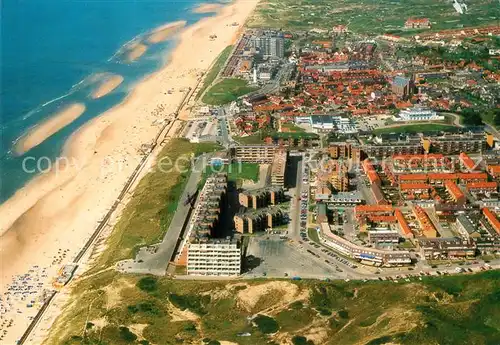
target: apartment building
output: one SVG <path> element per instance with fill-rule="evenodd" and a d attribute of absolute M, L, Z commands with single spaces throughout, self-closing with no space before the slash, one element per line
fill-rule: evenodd
<path fill-rule="evenodd" d="M 446 134 L 439 136 L 426 137 L 422 138 L 422 145 L 428 153 L 432 146 L 433 151 L 447 155 L 451 154 L 470 153 L 481 153 L 486 151 L 488 146 L 485 133 L 476 133 L 471 132 L 463 134 Z"/>
<path fill-rule="evenodd" d="M 271 169 L 271 185 L 274 187 L 283 187 L 285 179 L 285 174 L 287 159 L 288 154 L 286 150 L 281 150 L 276 151 L 273 158 Z"/>
<path fill-rule="evenodd" d="M 361 149 L 357 143 L 347 142 L 341 142 L 339 143 L 332 143 L 328 148 L 329 155 L 333 159 L 351 159 L 354 163 L 358 162 L 359 164 L 361 157 Z"/>
<path fill-rule="evenodd" d="M 253 163 L 265 163 L 270 164 L 274 161 L 275 153 L 278 149 L 275 145 L 246 145 L 244 146 L 238 146 L 231 148 L 231 153 L 233 158 L 238 161 Z"/>
<path fill-rule="evenodd" d="M 401 232 L 405 238 L 413 239 L 414 235 L 410 227 L 401 210 L 397 209 L 396 208 L 395 214 L 395 218 L 396 216 L 397 223 Z"/>
<path fill-rule="evenodd" d="M 240 233 L 254 233 L 259 231 L 263 231 L 284 224 L 286 217 L 282 210 L 278 208 L 267 208 L 254 211 L 250 210 L 242 213 L 236 214 L 233 219 L 235 224 L 235 230 Z"/>
<path fill-rule="evenodd" d="M 466 197 L 462 190 L 457 186 L 455 182 L 451 181 L 446 181 L 445 184 L 446 191 L 447 191 L 454 203 L 458 204 L 462 204 L 466 203 Z"/>
<path fill-rule="evenodd" d="M 455 227 L 459 233 L 464 239 L 475 238 L 481 238 L 481 233 L 479 230 L 479 217 L 476 215 L 472 216 L 471 214 L 461 214 L 456 218 Z"/>
<path fill-rule="evenodd" d="M 249 208 L 258 209 L 256 208 L 266 207 L 270 205 L 274 206 L 283 201 L 285 197 L 284 190 L 279 187 L 275 188 L 268 188 L 248 191 L 248 190 L 243 191 L 238 194 L 238 197 L 240 205 Z"/>
<path fill-rule="evenodd" d="M 397 231 L 387 230 L 369 230 L 368 233 L 368 240 L 370 243 L 379 244 L 388 244 L 386 243 L 397 244 L 399 241 L 400 236 Z"/>
<path fill-rule="evenodd" d="M 418 222 L 420 227 L 421 235 L 427 238 L 436 238 L 438 233 L 434 225 L 428 215 L 423 208 L 419 206 L 415 206 L 413 210 L 415 216 Z"/>
<path fill-rule="evenodd" d="M 498 185 L 497 182 L 492 181 L 494 182 L 477 182 L 467 183 L 466 186 L 467 191 L 473 193 L 496 193 L 498 189 Z"/>
<path fill-rule="evenodd" d="M 241 249 L 238 242 L 234 240 L 214 238 L 214 228 L 217 227 L 227 188 L 227 175 L 222 173 L 209 176 L 200 192 L 188 225 L 185 239 L 182 246 L 184 254 L 187 250 L 187 274 L 192 275 L 227 276 L 239 275 L 241 271 Z"/>
<path fill-rule="evenodd" d="M 423 257 L 433 260 L 452 259 L 456 259 L 471 258 L 475 256 L 476 252 L 476 245 L 471 239 L 463 239 L 456 237 L 450 238 L 420 238 L 416 241 Z"/>
<path fill-rule="evenodd" d="M 415 136 L 387 135 L 381 135 L 371 139 L 366 140 L 361 147 L 362 152 L 368 157 L 385 158 L 395 155 L 414 155 L 423 153 L 423 149 L 420 138 Z"/>
<path fill-rule="evenodd" d="M 241 250 L 240 243 L 235 240 L 212 239 L 202 240 L 190 243 L 187 258 L 187 275 L 214 276 L 238 276 L 241 272 Z"/>
<path fill-rule="evenodd" d="M 329 181 L 332 187 L 338 192 L 347 192 L 349 187 L 348 166 L 340 161 L 334 161 L 333 168 L 329 175 Z"/>
<path fill-rule="evenodd" d="M 335 250 L 344 255 L 354 259 L 361 260 L 361 262 L 378 266 L 398 266 L 411 264 L 412 260 L 410 252 L 406 251 L 391 251 L 365 247 L 357 245 L 333 233 L 328 223 L 320 223 L 319 239 L 325 245 Z"/>

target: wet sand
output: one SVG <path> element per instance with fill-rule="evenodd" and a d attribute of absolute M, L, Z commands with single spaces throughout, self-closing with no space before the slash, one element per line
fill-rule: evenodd
<path fill-rule="evenodd" d="M 104 80 L 92 93 L 91 96 L 93 99 L 97 99 L 102 97 L 108 94 L 118 87 L 123 81 L 125 79 L 120 75 L 111 75 Z"/>
<path fill-rule="evenodd" d="M 177 21 L 175 22 L 169 23 L 160 27 L 159 27 L 152 31 L 148 38 L 148 42 L 153 44 L 162 42 L 167 40 L 177 33 L 183 28 L 184 28 L 187 22 L 185 21 Z"/>
<path fill-rule="evenodd" d="M 116 199 L 127 180 L 142 157 L 140 153 L 143 144 L 150 144 L 161 128 L 161 122 L 176 110 L 188 88 L 197 86 L 201 73 L 205 72 L 223 49 L 234 42 L 235 35 L 240 28 L 230 24 L 234 22 L 243 23 L 256 6 L 258 0 L 237 0 L 222 9 L 218 15 L 206 18 L 180 32 L 178 45 L 169 56 L 169 63 L 159 71 L 138 84 L 125 101 L 84 125 L 70 137 L 63 150 L 61 163 L 58 169 L 36 177 L 0 206 L 0 260 L 2 269 L 1 290 L 3 294 L 15 276 L 25 273 L 34 265 L 47 268 L 48 280 L 64 264 L 70 262 L 78 252 Z M 16 319 L 4 341 L 14 341 L 23 330 L 23 315 L 14 313 Z M 54 261 L 54 255 L 65 249 L 65 259 Z M 208 39 L 211 34 L 218 35 L 216 40 Z M 25 304 L 18 307 L 26 309 Z"/>
<path fill-rule="evenodd" d="M 131 62 L 135 61 L 145 54 L 148 48 L 149 47 L 144 44 L 140 43 L 137 43 L 127 54 L 127 61 Z"/>
<path fill-rule="evenodd" d="M 192 12 L 195 13 L 202 13 L 200 14 L 207 13 L 215 13 L 219 11 L 222 7 L 222 5 L 221 4 L 211 3 L 204 3 L 206 4 L 201 4 L 194 9 L 193 10 Z"/>
<path fill-rule="evenodd" d="M 83 103 L 75 103 L 66 107 L 62 110 L 53 115 L 47 120 L 31 129 L 22 137 L 19 140 L 16 144 L 14 150 L 16 154 L 21 155 L 29 151 L 66 126 L 83 114 L 86 108 Z"/>

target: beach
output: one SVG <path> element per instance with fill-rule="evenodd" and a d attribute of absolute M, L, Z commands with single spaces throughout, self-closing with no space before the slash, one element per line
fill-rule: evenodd
<path fill-rule="evenodd" d="M 65 107 L 60 111 L 50 116 L 48 120 L 34 127 L 19 139 L 15 146 L 15 154 L 21 155 L 27 152 L 34 147 L 40 144 L 48 138 L 75 120 L 85 112 L 86 106 L 82 103 L 75 103 Z"/>
<path fill-rule="evenodd" d="M 0 242 L 2 273 L 2 295 L 13 280 L 31 270 L 37 271 L 44 269 L 45 283 L 49 283 L 61 265 L 69 263 L 90 236 L 99 222 L 111 206 L 142 157 L 141 150 L 144 144 L 151 144 L 161 127 L 162 119 L 175 112 L 187 89 L 195 87 L 199 80 L 199 75 L 207 70 L 213 61 L 225 47 L 233 43 L 240 27 L 230 25 L 235 22 L 244 23 L 257 4 L 257 0 L 238 0 L 221 9 L 217 16 L 205 18 L 193 25 L 183 29 L 177 24 L 155 32 L 147 39 L 155 41 L 169 37 L 180 30 L 178 44 L 170 55 L 166 66 L 137 85 L 124 102 L 88 122 L 74 133 L 66 143 L 58 164 L 49 172 L 33 179 L 0 206 L 0 231 L 2 235 Z M 19 336 L 27 323 L 17 319 L 10 328 L 9 334 Z M 216 35 L 218 39 L 210 40 L 209 35 Z M 6 337 L 5 342 L 17 339 Z M 9 307 L 14 310 L 20 306 Z"/>

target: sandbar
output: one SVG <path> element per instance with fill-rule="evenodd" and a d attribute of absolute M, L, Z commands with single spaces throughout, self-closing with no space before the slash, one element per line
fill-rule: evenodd
<path fill-rule="evenodd" d="M 146 52 L 148 48 L 149 47 L 144 44 L 141 43 L 135 44 L 133 48 L 127 53 L 127 60 L 130 62 L 136 61 L 138 59 Z"/>
<path fill-rule="evenodd" d="M 51 116 L 49 119 L 42 123 L 37 125 L 20 138 L 16 144 L 14 150 L 16 154 L 21 155 L 32 149 L 40 144 L 48 138 L 72 122 L 84 113 L 87 107 L 82 103 L 74 103 L 65 107 L 65 108 Z"/>
<path fill-rule="evenodd" d="M 177 33 L 186 25 L 187 21 L 178 21 L 169 23 L 159 27 L 152 31 L 148 38 L 148 42 L 153 44 L 162 42 L 170 38 Z"/>
<path fill-rule="evenodd" d="M 203 14 L 206 13 L 215 13 L 219 11 L 222 7 L 222 5 L 221 4 L 211 3 L 204 3 L 206 4 L 201 4 L 195 8 L 194 8 L 192 12 L 195 13 Z"/>
<path fill-rule="evenodd" d="M 121 75 L 117 75 L 113 74 L 108 77 L 92 92 L 91 96 L 93 99 L 97 99 L 102 97 L 108 94 L 115 89 L 122 83 L 124 79 Z"/>

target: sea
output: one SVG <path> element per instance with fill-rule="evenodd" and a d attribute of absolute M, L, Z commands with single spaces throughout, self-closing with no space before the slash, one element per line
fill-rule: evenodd
<path fill-rule="evenodd" d="M 166 61 L 176 43 L 175 39 L 152 45 L 144 55 L 134 62 L 127 62 L 124 56 L 127 46 L 145 36 L 157 27 L 178 20 L 185 20 L 191 25 L 209 14 L 196 14 L 191 11 L 203 1 L 143 0 L 6 0 L 1 2 L 0 26 L 0 203 L 5 201 L 37 174 L 25 163 L 27 157 L 34 157 L 41 170 L 49 166 L 60 153 L 65 142 L 72 133 L 88 121 L 123 101 L 137 83 L 160 68 Z M 22 156 L 16 155 L 13 148 L 18 139 L 31 128 L 42 122 L 61 109 L 74 102 L 84 102 L 87 108 L 82 116 Z M 112 73 L 122 75 L 125 81 L 110 94 L 95 100 L 89 96 L 101 80 Z"/>

